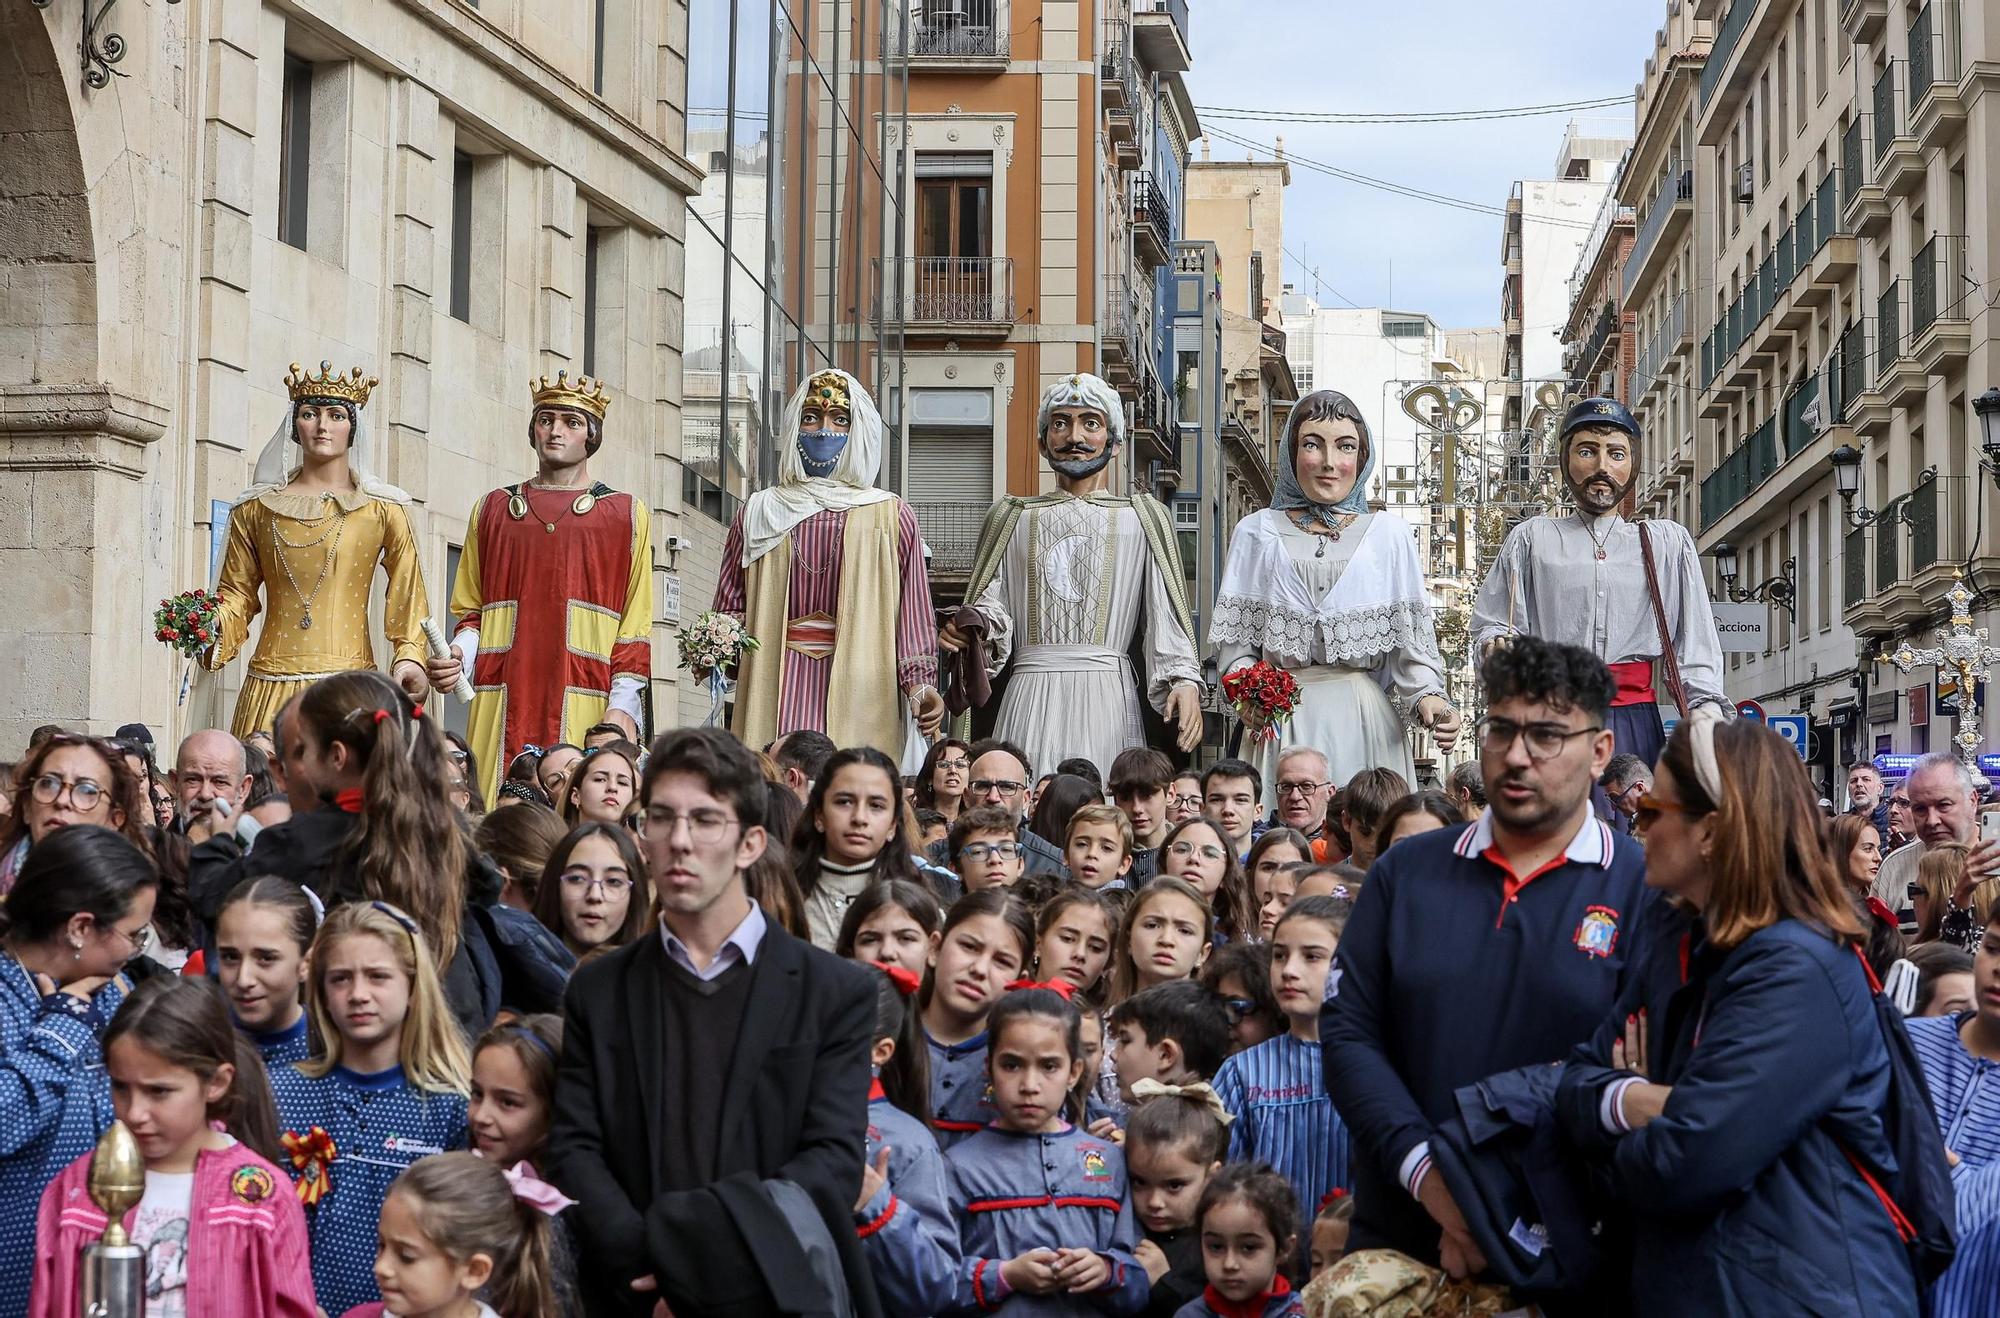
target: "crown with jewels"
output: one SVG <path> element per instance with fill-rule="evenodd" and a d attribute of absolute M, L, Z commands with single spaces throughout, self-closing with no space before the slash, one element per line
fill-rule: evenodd
<path fill-rule="evenodd" d="M 588 414 L 603 422 L 609 403 L 603 382 L 581 374 L 574 382 L 568 379 L 566 370 L 561 370 L 553 382 L 546 375 L 531 383 L 534 411 L 545 407 L 574 409 Z"/>
<path fill-rule="evenodd" d="M 331 371 L 329 362 L 322 360 L 317 375 L 304 371 L 298 362 L 291 363 L 284 381 L 294 404 L 309 399 L 329 399 L 349 404 L 357 408 L 365 406 L 374 388 L 379 382 L 378 378 L 364 375 L 362 367 L 354 367 L 346 376 Z"/>
<path fill-rule="evenodd" d="M 822 371 L 809 379 L 806 402 L 818 403 L 822 408 L 852 410 L 846 379 L 833 371 Z"/>

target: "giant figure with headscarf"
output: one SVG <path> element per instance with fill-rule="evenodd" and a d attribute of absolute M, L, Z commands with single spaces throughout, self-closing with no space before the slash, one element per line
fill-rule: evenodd
<path fill-rule="evenodd" d="M 777 483 L 752 493 L 728 530 L 714 608 L 741 618 L 761 646 L 740 658 L 731 727 L 747 744 L 758 748 L 796 730 L 820 731 L 842 747 L 871 746 L 901 762 L 912 722 L 924 736 L 935 735 L 944 720 L 944 700 L 937 688 L 935 630 L 922 538 L 913 511 L 899 497 L 874 485 L 881 461 L 882 425 L 878 410 L 856 379 L 843 370 L 816 371 L 795 393 L 781 422 Z"/>
<path fill-rule="evenodd" d="M 1475 601 L 1470 635 L 1476 653 L 1513 634 L 1524 633 L 1590 650 L 1610 666 L 1617 688 L 1609 720 L 1618 753 L 1636 753 L 1649 766 L 1656 762 L 1665 738 L 1655 696 L 1656 671 L 1669 650 L 1675 656 L 1688 710 L 1711 704 L 1734 710 L 1722 687 L 1722 651 L 1692 535 L 1678 522 L 1660 519 L 1629 521 L 1619 511 L 1634 478 L 1641 429 L 1629 410 L 1612 398 L 1586 398 L 1573 405 L 1564 419 L 1560 442 L 1563 479 L 1574 509 L 1562 517 L 1539 516 L 1523 521 L 1509 532 Z M 1657 610 L 1649 583 L 1648 556 L 1659 599 Z"/>
<path fill-rule="evenodd" d="M 449 606 L 454 625 L 451 654 L 428 660 L 428 675 L 439 690 L 449 690 L 468 672 L 475 692 L 468 716 L 468 739 L 481 774 L 481 799 L 495 801 L 501 775 L 526 744 L 582 743 L 585 731 L 602 721 L 617 725 L 633 742 L 640 739 L 645 685 L 650 678 L 653 596 L 649 506 L 644 499 L 592 479 L 588 464 L 602 445 L 609 401 L 601 381 L 561 373 L 532 382 L 528 436 L 539 466 L 534 478 L 487 492 L 471 511 Z"/>
<path fill-rule="evenodd" d="M 1362 768 L 1389 767 L 1415 782 L 1408 730 L 1426 728 L 1441 752 L 1454 745 L 1462 718 L 1449 701 L 1421 566 L 1409 524 L 1394 514 L 1368 511 L 1366 489 L 1376 459 L 1366 421 L 1346 395 L 1323 389 L 1299 401 L 1289 416 L 1272 505 L 1241 520 L 1233 532 L 1209 635 L 1224 675 L 1262 660 L 1289 670 L 1300 686 L 1298 708 L 1274 738 L 1260 742 L 1268 797 L 1282 747 L 1307 746 L 1326 754 L 1332 782 L 1343 784 Z"/>
<path fill-rule="evenodd" d="M 238 655 L 258 614 L 265 620 L 232 716 L 231 732 L 240 738 L 270 728 L 274 714 L 291 696 L 322 676 L 376 666 L 368 619 L 369 594 L 378 563 L 388 575 L 383 620 L 395 680 L 415 696 L 425 691 L 421 622 L 430 609 L 408 513 L 410 495 L 372 475 L 363 409 L 377 381 L 357 367 L 341 376 L 323 361 L 314 375 L 293 362 L 285 381 L 291 399 L 286 414 L 257 460 L 250 485 L 232 507 L 216 590 L 219 602 L 212 644 L 202 661 L 217 670 Z"/>
<path fill-rule="evenodd" d="M 1031 498 L 1008 496 L 993 507 L 984 524 L 966 597 L 984 627 L 983 656 L 990 676 L 1012 664 L 993 734 L 1022 746 L 1037 772 L 1047 772 L 1067 756 L 1088 757 L 1107 779 L 1112 761 L 1126 747 L 1145 744 L 1138 681 L 1128 651 L 1144 626 L 1145 693 L 1153 708 L 1171 722 L 1181 750 L 1191 750 L 1201 740 L 1200 667 L 1171 518 L 1165 506 L 1143 493 L 1125 498 L 1108 493 L 1110 464 L 1124 438 L 1122 404 L 1110 384 L 1092 374 L 1062 376 L 1043 393 L 1038 414 L 1038 442 L 1057 479 L 1058 491 Z M 975 639 L 954 621 L 939 636 L 943 649 L 958 652 Z"/>

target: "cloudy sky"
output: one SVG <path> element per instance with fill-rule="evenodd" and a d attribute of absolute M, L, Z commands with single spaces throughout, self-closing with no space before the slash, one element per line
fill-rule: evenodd
<path fill-rule="evenodd" d="M 1407 0 L 1390 5 L 1341 0 L 1194 0 L 1190 89 L 1197 106 L 1265 110 L 1381 113 L 1481 109 L 1631 95 L 1666 11 L 1666 0 Z M 1318 173 L 1295 162 L 1285 200 L 1285 279 L 1330 307 L 1353 304 L 1427 312 L 1449 328 L 1497 324 L 1500 281 L 1500 218 L 1397 196 Z M 1267 145 L 1282 134 L 1287 154 L 1441 194 L 1501 207 L 1517 177 L 1550 178 L 1567 119 L 1557 115 L 1442 125 L 1331 125 L 1250 122 L 1203 115 L 1204 125 Z M 1210 138 L 1211 158 L 1240 160 L 1251 154 L 1241 145 Z M 1587 113 L 1630 124 L 1630 104 Z"/>

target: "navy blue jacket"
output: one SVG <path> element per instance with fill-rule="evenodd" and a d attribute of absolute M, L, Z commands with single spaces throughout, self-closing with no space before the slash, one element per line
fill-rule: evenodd
<path fill-rule="evenodd" d="M 1454 1091 L 1500 1071 L 1561 1060 L 1611 1013 L 1635 953 L 1633 929 L 1654 897 L 1645 887 L 1643 851 L 1593 818 L 1587 821 L 1559 864 L 1517 886 L 1487 853 L 1490 814 L 1476 824 L 1409 837 L 1384 853 L 1371 870 L 1338 946 L 1338 992 L 1321 1012 L 1327 1089 L 1350 1133 L 1356 1206 L 1349 1250 L 1387 1247 L 1435 1263 L 1440 1231 L 1406 1188 L 1401 1177 L 1435 1127 L 1457 1111 Z"/>
<path fill-rule="evenodd" d="M 1591 1040 L 1573 1054 L 1558 1091 L 1558 1111 L 1574 1143 L 1607 1157 L 1615 1191 L 1633 1213 L 1632 1310 L 1639 1318 L 1808 1315 L 1898 1318 L 1919 1313 L 1918 1289 L 1906 1254 L 1883 1207 L 1847 1157 L 1849 1151 L 1881 1177 L 1894 1160 L 1879 1113 L 1889 1091 L 1889 1059 L 1864 973 L 1852 950 L 1795 920 L 1780 921 L 1726 951 L 1707 945 L 1693 916 L 1662 905 L 1649 919 L 1646 961 L 1628 992 Z M 1648 1009 L 1648 1074 L 1674 1089 L 1661 1116 L 1634 1132 L 1614 1135 L 1602 1123 L 1604 1091 L 1627 1074 L 1605 1066 L 1627 1014 Z"/>

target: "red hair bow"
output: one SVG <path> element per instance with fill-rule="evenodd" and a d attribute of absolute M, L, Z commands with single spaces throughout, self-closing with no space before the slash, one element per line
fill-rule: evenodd
<path fill-rule="evenodd" d="M 888 977 L 901 996 L 908 998 L 918 992 L 920 981 L 914 973 L 900 965 L 884 962 L 874 962 L 875 967 Z"/>
<path fill-rule="evenodd" d="M 1349 1192 L 1343 1188 L 1336 1186 L 1327 1192 L 1322 1198 L 1318 1206 L 1318 1211 L 1323 1212 L 1331 1205 L 1346 1197 Z"/>
<path fill-rule="evenodd" d="M 383 709 L 379 709 L 373 712 L 373 721 L 377 726 L 391 717 L 390 711 Z"/>
<path fill-rule="evenodd" d="M 1035 981 L 1024 978 L 1005 984 L 1005 990 L 1010 992 L 1020 990 L 1046 990 L 1056 993 L 1067 1001 L 1072 999 L 1076 990 L 1075 985 L 1066 980 Z"/>

